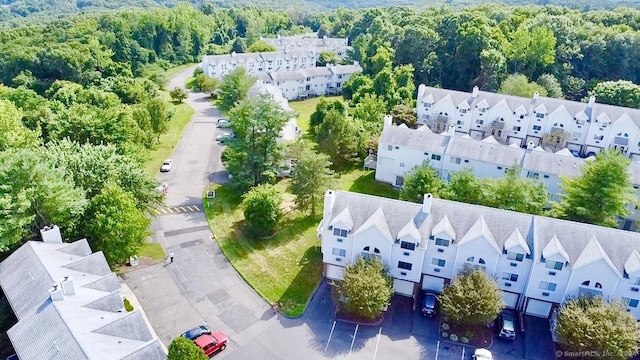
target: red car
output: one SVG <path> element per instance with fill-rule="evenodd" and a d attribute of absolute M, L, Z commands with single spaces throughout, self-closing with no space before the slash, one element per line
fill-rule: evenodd
<path fill-rule="evenodd" d="M 220 332 L 215 332 L 211 334 L 205 334 L 200 336 L 193 341 L 201 349 L 202 349 L 205 355 L 209 356 L 213 355 L 216 351 L 223 351 L 226 347 L 228 341 L 227 336 Z"/>

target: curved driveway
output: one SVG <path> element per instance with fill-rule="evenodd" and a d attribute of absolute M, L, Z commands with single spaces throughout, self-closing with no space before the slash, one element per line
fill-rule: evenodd
<path fill-rule="evenodd" d="M 214 126 L 221 113 L 201 93 L 190 93 L 186 101 L 196 112 L 173 153 L 174 166 L 171 172 L 160 174 L 157 179 L 168 182 L 167 206 L 187 211 L 158 216 L 152 223 L 153 240 L 162 244 L 167 251 L 176 254 L 172 264 L 158 264 L 132 271 L 123 276 L 144 308 L 151 323 L 163 343 L 169 345 L 172 339 L 191 327 L 204 323 L 227 334 L 230 340 L 228 348 L 213 358 L 244 359 L 305 359 L 349 358 L 358 359 L 435 359 L 437 350 L 439 359 L 461 359 L 462 347 L 437 345 L 437 325 L 419 317 L 408 304 L 401 301 L 393 306 L 381 327 L 358 327 L 333 321 L 333 304 L 329 295 L 329 286 L 323 282 L 303 317 L 294 320 L 275 315 L 268 304 L 247 285 L 229 263 L 216 242 L 212 240 L 210 230 L 201 207 L 201 195 L 209 182 L 224 182 L 227 178 L 220 161 L 221 148 L 214 140 L 220 130 Z M 183 85 L 196 66 L 177 74 L 168 85 L 170 89 Z M 500 356 L 499 359 L 518 359 L 518 356 Z"/>

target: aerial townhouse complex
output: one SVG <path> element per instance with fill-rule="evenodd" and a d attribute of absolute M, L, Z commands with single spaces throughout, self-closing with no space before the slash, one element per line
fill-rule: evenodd
<path fill-rule="evenodd" d="M 548 317 L 554 309 L 566 299 L 583 294 L 598 294 L 607 299 L 620 299 L 634 316 L 640 317 L 640 234 L 626 231 L 433 198 L 429 193 L 425 195 L 423 203 L 419 204 L 349 192 L 329 190 L 325 193 L 323 219 L 316 231 L 322 242 L 323 274 L 330 279 L 342 279 L 345 266 L 355 261 L 357 257 L 377 257 L 388 267 L 395 293 L 413 297 L 422 289 L 439 292 L 460 271 L 468 267 L 482 269 L 495 278 L 503 292 L 506 305 L 530 315 Z"/>
<path fill-rule="evenodd" d="M 259 39 L 275 47 L 277 50 L 282 51 L 290 49 L 300 49 L 315 48 L 318 54 L 322 52 L 333 52 L 341 59 L 347 57 L 347 51 L 351 48 L 348 44 L 348 38 L 332 38 L 325 36 L 320 38 L 317 33 L 309 33 L 305 34 L 290 36 L 278 36 L 274 38 L 262 37 Z"/>
<path fill-rule="evenodd" d="M 587 103 L 542 97 L 535 93 L 532 98 L 526 98 L 480 91 L 475 87 L 471 93 L 440 89 L 419 85 L 416 110 L 419 124 L 426 124 L 435 132 L 447 131 L 452 124 L 456 132 L 467 134 L 473 139 L 482 139 L 491 134 L 500 143 L 522 146 L 532 143 L 536 146 L 541 144 L 545 135 L 556 137 L 556 147 L 566 147 L 576 155 L 586 157 L 596 154 L 603 149 L 617 149 L 633 160 L 640 159 L 640 110 L 596 103 L 596 98 L 591 97 Z"/>
<path fill-rule="evenodd" d="M 297 39 L 289 44 L 287 38 L 271 39 L 277 43 L 279 51 L 273 52 L 249 53 L 236 53 L 204 56 L 202 62 L 202 69 L 208 76 L 219 79 L 239 67 L 243 67 L 248 75 L 254 76 L 265 84 L 271 84 L 282 90 L 283 96 L 289 100 L 340 93 L 342 85 L 349 79 L 352 74 L 361 72 L 363 68 L 356 62 L 350 65 L 328 64 L 322 68 L 315 65 L 320 53 L 325 48 L 317 44 L 319 39 L 295 38 Z M 346 39 L 329 39 L 344 42 L 341 52 L 346 52 Z"/>

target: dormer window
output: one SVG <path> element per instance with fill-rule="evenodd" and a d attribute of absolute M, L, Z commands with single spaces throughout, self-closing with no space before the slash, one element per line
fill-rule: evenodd
<path fill-rule="evenodd" d="M 333 234 L 336 236 L 343 237 L 347 237 L 348 231 L 343 229 L 335 228 L 333 230 Z"/>
<path fill-rule="evenodd" d="M 524 254 L 523 254 L 510 251 L 507 253 L 507 257 L 509 260 L 513 260 L 517 261 L 522 262 L 524 258 Z"/>
<path fill-rule="evenodd" d="M 541 119 L 543 119 L 545 116 L 545 114 L 543 113 L 536 113 L 536 118 Z"/>
<path fill-rule="evenodd" d="M 564 263 L 562 262 L 550 260 L 547 260 L 546 263 L 546 268 L 558 270 L 562 270 Z"/>
<path fill-rule="evenodd" d="M 416 244 L 411 242 L 402 241 L 401 243 L 401 247 L 402 249 L 413 250 L 411 251 L 415 250 Z"/>
<path fill-rule="evenodd" d="M 430 103 L 426 103 L 425 101 L 424 105 L 424 109 L 428 109 L 430 108 L 432 104 Z"/>
<path fill-rule="evenodd" d="M 448 247 L 450 243 L 450 240 L 446 239 L 439 238 L 435 238 L 435 245 L 439 246 Z"/>

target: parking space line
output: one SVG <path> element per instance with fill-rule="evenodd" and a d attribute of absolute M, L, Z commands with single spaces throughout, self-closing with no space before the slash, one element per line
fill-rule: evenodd
<path fill-rule="evenodd" d="M 325 347 L 325 352 L 327 351 L 329 344 L 331 340 L 332 335 L 336 324 L 336 321 L 334 321 L 331 329 L 327 343 Z"/>
<path fill-rule="evenodd" d="M 375 360 L 377 355 L 378 348 L 381 334 L 382 327 L 380 327 L 379 330 L 377 338 L 376 347 L 374 353 L 373 360 Z"/>
<path fill-rule="evenodd" d="M 352 351 L 353 346 L 356 338 L 359 326 L 359 324 L 356 324 L 356 326 L 352 339 L 348 356 L 350 356 Z"/>
<path fill-rule="evenodd" d="M 184 207 L 180 207 L 181 210 L 185 212 L 187 212 L 187 211 Z"/>
<path fill-rule="evenodd" d="M 438 339 L 437 344 L 435 358 L 435 360 L 438 360 L 439 350 L 440 341 Z"/>
<path fill-rule="evenodd" d="M 195 211 L 199 211 L 198 212 L 202 210 L 197 206 L 195 205 L 193 207 L 197 210 Z"/>
<path fill-rule="evenodd" d="M 173 213 L 172 209 L 170 208 L 165 209 L 170 212 L 168 213 Z"/>
<path fill-rule="evenodd" d="M 466 347 L 463 346 L 462 349 L 462 353 L 461 360 L 464 360 L 465 358 L 465 353 Z"/>

